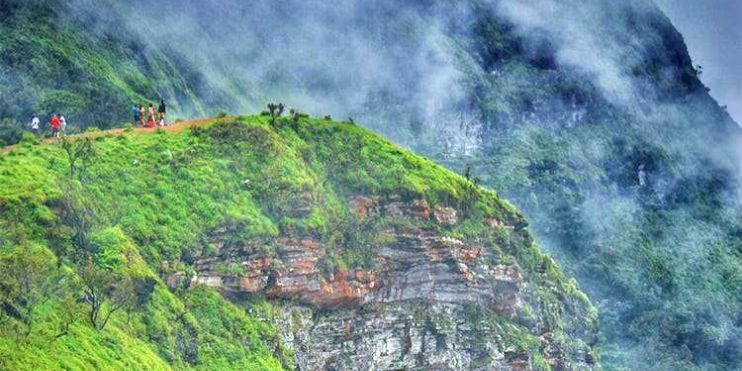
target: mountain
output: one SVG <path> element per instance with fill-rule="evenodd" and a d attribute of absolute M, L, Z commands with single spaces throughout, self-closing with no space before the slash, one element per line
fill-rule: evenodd
<path fill-rule="evenodd" d="M 22 122 L 33 112 L 71 111 L 73 125 L 107 127 L 126 120 L 130 104 L 165 97 L 175 118 L 261 110 L 269 101 L 281 101 L 318 116 L 346 117 L 497 191 L 524 212 L 538 241 L 582 286 L 599 309 L 602 363 L 608 370 L 725 370 L 741 368 L 742 348 L 739 283 L 742 276 L 739 194 L 739 127 L 708 93 L 678 31 L 652 1 L 475 0 L 451 2 L 427 0 L 243 2 L 238 0 L 131 2 L 77 0 L 64 3 L 4 0 L 0 52 L 4 68 L 3 101 L 19 102 L 0 110 L 0 115 Z M 76 76 L 56 89 L 75 95 L 86 89 L 74 85 L 91 81 L 89 98 L 79 98 L 77 111 L 60 102 L 42 105 L 48 82 Z M 18 123 L 6 122 L 3 132 L 7 142 L 19 141 Z M 58 38 L 83 40 L 55 53 Z M 50 71 L 25 69 L 31 59 Z M 130 85 L 103 83 L 129 74 L 140 78 L 118 78 Z M 107 117 L 102 124 L 85 115 L 90 112 Z M 106 61 L 90 66 L 86 60 Z"/>
<path fill-rule="evenodd" d="M 469 369 L 488 370 L 523 369 L 598 370 L 597 313 L 587 298 L 535 244 L 521 215 L 496 195 L 353 124 L 314 119 L 298 114 L 294 118 L 238 117 L 179 124 L 166 129 L 95 132 L 74 138 L 40 144 L 25 142 L 4 152 L 0 158 L 2 248 L 0 258 L 3 310 L 0 319 L 0 367 L 9 370 L 186 370 Z"/>

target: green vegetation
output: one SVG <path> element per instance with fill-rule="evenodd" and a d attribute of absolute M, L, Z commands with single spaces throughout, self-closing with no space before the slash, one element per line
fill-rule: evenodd
<path fill-rule="evenodd" d="M 328 272 L 372 263 L 373 249 L 389 240 L 359 228 L 345 200 L 356 194 L 411 200 L 423 198 L 434 205 L 454 206 L 466 212 L 462 226 L 446 231 L 461 238 L 497 241 L 495 257 L 514 256 L 533 285 L 540 308 L 533 308 L 557 334 L 588 327 L 597 317 L 573 281 L 567 280 L 550 259 L 541 254 L 524 229 L 512 232 L 485 228 L 484 218 L 494 216 L 509 223 L 524 225 L 520 215 L 494 194 L 429 161 L 405 151 L 386 140 L 352 124 L 305 118 L 300 119 L 260 117 L 221 118 L 192 128 L 173 131 L 124 131 L 116 135 L 102 132 L 41 145 L 27 142 L 0 156 L 0 294 L 0 367 L 15 370 L 141 370 L 278 370 L 292 367 L 292 353 L 283 347 L 269 316 L 271 303 L 255 301 L 248 312 L 227 301 L 211 289 L 199 286 L 169 290 L 159 274 L 185 270 L 194 256 L 207 256 L 214 250 L 206 241 L 215 230 L 226 228 L 234 239 L 267 241 L 264 249 L 274 249 L 270 239 L 281 234 L 315 235 L 332 248 L 324 265 Z M 435 325 L 442 337 L 451 324 L 438 317 Z M 85 153 L 87 159 L 70 168 L 74 153 Z M 223 266 L 225 273 L 240 274 L 237 267 Z M 523 350 L 538 355 L 539 349 L 531 347 Z M 382 220 L 379 227 L 396 221 Z M 515 324 L 518 333 L 527 329 Z"/>
<path fill-rule="evenodd" d="M 165 51 L 147 49 L 147 41 L 132 34 L 113 31 L 125 28 L 124 20 L 114 17 L 101 19 L 76 2 L 53 2 L 33 0 L 5 0 L 0 15 L 0 97 L 0 117 L 4 120 L 0 128 L 0 145 L 14 144 L 19 140 L 18 130 L 27 128 L 33 114 L 38 114 L 43 122 L 54 113 L 63 113 L 70 126 L 67 131 L 82 131 L 91 126 L 105 129 L 120 125 L 131 117 L 130 110 L 133 104 L 159 103 L 160 97 L 167 99 L 171 110 L 196 115 L 204 115 L 204 101 L 215 109 L 229 108 L 212 101 L 207 101 L 197 89 L 211 89 L 204 84 L 199 83 L 199 73 L 185 65 L 174 63 L 174 59 Z M 117 5 L 113 2 L 95 4 L 113 10 Z"/>
<path fill-rule="evenodd" d="M 380 61 L 429 60 L 430 50 L 445 49 L 452 61 L 466 99 L 451 103 L 483 124 L 478 150 L 466 156 L 448 141 L 454 121 L 447 117 L 418 117 L 422 98 L 407 89 L 431 69 L 390 62 L 389 75 L 378 91 L 347 82 L 356 70 L 325 72 L 322 65 L 301 63 L 308 51 L 274 35 L 258 11 L 251 31 L 268 42 L 267 53 L 247 47 L 245 54 L 220 53 L 205 73 L 167 40 L 151 45 L 120 17 L 128 13 L 107 0 L 94 2 L 106 13 L 105 24 L 80 9 L 46 0 L 4 0 L 0 16 L 0 144 L 23 143 L 3 159 L 2 208 L 8 257 L 29 248 L 40 261 L 47 250 L 65 269 L 52 272 L 32 260 L 7 263 L 10 271 L 29 264 L 39 276 L 69 282 L 82 262 L 71 262 L 70 221 L 62 222 L 61 209 L 73 199 L 85 199 L 97 232 L 119 230 L 157 274 L 165 262 L 211 254 L 215 249 L 202 236 L 223 227 L 240 239 L 271 238 L 286 232 L 320 235 L 332 248 L 322 265 L 325 271 L 373 266 L 373 254 L 364 246 L 389 243 L 389 236 L 360 228 L 346 211 L 344 196 L 358 193 L 427 198 L 434 204 L 453 205 L 466 213 L 467 220 L 444 234 L 463 239 L 488 238 L 497 260 L 516 260 L 527 270 L 563 276 L 556 266 L 537 251 L 529 237 L 503 230 L 482 230 L 480 217 L 490 214 L 524 224 L 514 211 L 474 185 L 478 181 L 511 199 L 531 220 L 535 234 L 567 271 L 574 275 L 601 306 L 604 363 L 609 370 L 634 369 L 712 371 L 740 368 L 742 248 L 736 125 L 707 93 L 678 33 L 662 13 L 638 0 L 625 7 L 607 7 L 607 29 L 591 23 L 588 36 L 617 46 L 610 53 L 622 80 L 635 84 L 637 100 L 623 105 L 600 88 L 589 72 L 559 63 L 558 48 L 544 31 L 530 34 L 492 10 L 493 1 L 411 2 L 408 8 L 366 7 L 353 25 L 384 49 L 406 51 L 403 59 L 394 52 L 381 54 Z M 333 102 L 353 102 L 359 90 L 369 98 L 359 107 L 342 107 L 332 115 L 345 114 L 467 176 L 469 183 L 348 124 L 331 124 L 293 111 L 289 120 L 277 119 L 278 107 L 237 125 L 223 113 L 224 124 L 211 129 L 195 128 L 190 134 L 148 136 L 129 131 L 121 137 L 100 137 L 93 145 L 96 154 L 87 175 L 78 173 L 61 147 L 33 146 L 38 140 L 22 132 L 32 113 L 63 112 L 75 131 L 116 126 L 127 120 L 129 104 L 164 97 L 180 117 L 236 111 L 237 101 L 313 96 Z M 468 11 L 431 46 L 427 25 L 440 23 L 437 14 L 462 15 Z M 288 27 L 313 18 L 287 6 L 280 23 Z M 255 67 L 270 64 L 269 77 L 237 74 L 228 67 Z M 202 30 L 207 39 L 225 41 L 222 21 Z M 571 282 L 561 279 L 558 290 L 572 293 L 575 301 L 587 301 Z M 539 292 L 546 304 L 558 301 L 556 293 Z M 49 305 L 32 299 L 18 310 Z M 551 310 L 550 325 L 560 326 L 560 314 Z M 335 55 L 338 50 L 317 49 L 317 55 Z M 209 84 L 229 75 L 226 87 Z M 105 332 L 115 329 L 124 305 Z M 237 15 L 241 26 L 253 11 Z M 237 267 L 225 265 L 222 271 L 239 274 Z M 404 220 L 383 220 L 389 225 L 403 225 Z M 168 10 L 180 8 L 181 2 L 172 1 Z M 385 86 L 393 80 L 406 88 Z M 20 321 L 19 332 L 30 324 Z M 149 1 L 138 4 L 149 11 Z M 638 178 L 643 166 L 644 184 Z"/>
<path fill-rule="evenodd" d="M 738 146 L 739 128 L 709 95 L 699 80 L 681 36 L 659 11 L 636 12 L 630 9 L 613 14 L 607 31 L 596 26 L 591 33 L 607 40 L 631 39 L 638 44 L 614 51 L 624 57 L 619 71 L 624 80 L 635 84 L 637 98 L 626 104 L 614 101 L 582 70 L 557 63 L 558 55 L 547 49 L 527 54 L 529 39 L 513 32 L 508 23 L 497 17 L 482 17 L 476 26 L 476 41 L 470 44 L 471 53 L 480 57 L 479 65 L 490 74 L 472 73 L 482 81 L 475 100 L 487 124 L 480 151 L 471 156 L 453 157 L 434 141 L 425 139 L 414 148 L 454 169 L 475 175 L 513 202 L 529 218 L 535 234 L 566 270 L 574 274 L 594 302 L 600 302 L 603 366 L 608 370 L 727 370 L 740 368 L 740 312 L 742 308 L 738 278 L 742 276 L 740 233 Z"/>
<path fill-rule="evenodd" d="M 536 287 L 545 288 L 535 293 L 541 299 L 539 312 L 554 320 L 546 324 L 558 332 L 582 326 L 581 320 L 595 321 L 595 313 L 561 316 L 562 308 L 592 308 L 572 281 L 566 280 L 551 261 L 539 252 L 524 229 L 516 233 L 488 232 L 483 218 L 494 216 L 513 223 L 522 218 L 492 192 L 476 187 L 467 180 L 354 125 L 310 119 L 257 117 L 225 118 L 180 131 L 125 131 L 117 135 L 95 133 L 43 145 L 25 143 L 0 156 L 0 259 L 2 290 L 0 317 L 0 366 L 15 370 L 111 369 L 200 370 L 278 370 L 294 362 L 269 321 L 248 314 L 207 287 L 168 289 L 158 274 L 185 270 L 182 263 L 214 251 L 205 241 L 214 230 L 225 227 L 233 238 L 246 240 L 296 233 L 318 236 L 333 249 L 324 265 L 328 272 L 373 264 L 373 247 L 387 240 L 359 228 L 345 201 L 353 195 L 425 199 L 435 205 L 451 205 L 466 211 L 466 223 L 447 232 L 467 239 L 496 239 L 501 256 L 514 255 Z M 225 273 L 239 275 L 240 267 L 223 266 Z M 265 312 L 265 303 L 258 305 L 257 312 Z M 395 222 L 383 220 L 379 226 Z"/>

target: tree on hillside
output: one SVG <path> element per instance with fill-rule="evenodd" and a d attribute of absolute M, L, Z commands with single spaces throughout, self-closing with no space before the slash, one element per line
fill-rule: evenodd
<path fill-rule="evenodd" d="M 0 326 L 4 326 L 13 320 L 15 333 L 19 339 L 28 337 L 33 330 L 38 316 L 38 308 L 51 300 L 65 300 L 73 295 L 74 290 L 71 277 L 63 270 L 56 266 L 54 255 L 48 249 L 37 246 L 21 246 L 13 248 L 4 248 L 0 253 Z M 63 318 L 71 318 L 67 313 L 60 313 Z M 62 308 L 62 311 L 74 311 L 74 308 Z"/>
<path fill-rule="evenodd" d="M 69 177 L 73 178 L 77 175 L 78 180 L 83 181 L 84 178 L 89 168 L 95 160 L 96 152 L 91 140 L 88 138 L 74 141 L 67 138 L 62 138 L 60 144 L 67 156 L 69 167 Z"/>
<path fill-rule="evenodd" d="M 286 106 L 282 103 L 269 103 L 268 106 L 269 112 L 271 119 L 271 124 L 275 124 L 277 118 L 281 117 L 284 111 L 285 107 Z"/>
<path fill-rule="evenodd" d="M 135 299 L 135 292 L 132 280 L 128 277 L 116 271 L 99 267 L 90 259 L 86 264 L 78 269 L 78 273 L 80 277 L 84 294 L 83 299 L 89 308 L 89 321 L 93 328 L 100 331 L 105 328 L 113 314 L 125 308 L 133 303 Z"/>
<path fill-rule="evenodd" d="M 61 222 L 71 229 L 71 241 L 75 251 L 65 252 L 72 255 L 71 258 L 79 264 L 86 261 L 86 258 L 93 252 L 90 240 L 90 234 L 97 221 L 95 213 L 87 198 L 82 195 L 81 185 L 73 181 L 61 183 L 61 188 L 64 195 L 61 200 L 62 209 L 60 215 Z"/>
<path fill-rule="evenodd" d="M 151 296 L 155 283 L 151 278 L 135 274 L 136 268 L 132 265 L 135 260 L 129 248 L 120 248 L 119 236 L 115 235 L 111 244 L 110 233 L 97 227 L 98 221 L 94 210 L 84 196 L 81 184 L 70 180 L 64 187 L 65 195 L 62 200 L 63 210 L 61 214 L 62 222 L 71 229 L 70 239 L 74 250 L 70 256 L 75 263 L 82 288 L 82 302 L 89 308 L 88 319 L 91 326 L 99 332 L 104 329 L 114 314 L 120 311 L 125 311 L 130 314 L 137 308 L 143 307 Z"/>

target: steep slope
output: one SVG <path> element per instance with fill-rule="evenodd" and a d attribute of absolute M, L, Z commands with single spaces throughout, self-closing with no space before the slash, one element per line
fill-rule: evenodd
<path fill-rule="evenodd" d="M 455 158 L 446 162 L 450 167 L 462 169 L 467 161 L 483 182 L 501 191 L 531 218 L 537 236 L 565 267 L 577 277 L 602 312 L 601 329 L 607 341 L 602 352 L 607 369 L 738 370 L 741 341 L 739 279 L 742 275 L 740 254 L 739 157 L 740 129 L 702 86 L 680 35 L 658 9 L 643 2 L 628 2 L 628 6 L 575 7 L 567 2 L 553 13 L 525 6 L 528 13 L 547 20 L 540 24 L 524 24 L 517 10 L 505 10 L 501 16 L 482 21 L 479 26 L 486 36 L 475 48 L 483 68 L 493 76 L 476 99 L 489 122 L 481 136 L 481 151 L 468 159 Z M 536 58 L 521 58 L 530 45 L 548 43 L 552 48 L 537 49 Z M 562 27 L 548 23 L 573 11 L 573 24 Z M 422 146 L 420 151 L 444 160 L 448 154 L 433 155 L 434 146 Z M 588 50 L 598 50 L 603 59 L 593 60 Z M 578 38 L 585 44 L 565 42 L 561 38 Z"/>
<path fill-rule="evenodd" d="M 496 195 L 351 123 L 338 123 L 299 116 L 271 120 L 269 116 L 229 118 L 155 131 L 98 132 L 66 141 L 43 144 L 23 143 L 0 156 L 0 210 L 2 293 L 0 367 L 15 370 L 109 369 L 210 370 L 248 369 L 351 370 L 524 370 L 598 370 L 596 312 L 573 280 L 567 280 L 551 259 L 538 252 L 521 215 Z M 116 307 L 109 324 L 100 325 L 109 310 Z M 96 322 L 93 315 L 96 299 L 102 308 Z"/>
<path fill-rule="evenodd" d="M 275 99 L 323 116 L 348 117 L 463 174 L 468 164 L 473 178 L 501 192 L 529 216 L 538 239 L 583 286 L 600 308 L 604 366 L 613 370 L 644 368 L 658 370 L 723 370 L 740 368 L 742 358 L 740 233 L 738 127 L 708 94 L 677 30 L 651 1 L 474 0 L 450 2 L 426 0 L 244 2 L 239 0 L 131 1 L 125 9 L 111 2 L 76 0 L 68 12 L 57 13 L 47 0 L 22 3 L 41 4 L 63 24 L 89 24 L 92 44 L 105 40 L 124 46 L 130 37 L 146 49 L 138 58 L 147 62 L 160 52 L 170 56 L 186 84 L 205 87 L 180 100 L 160 87 L 168 84 L 145 69 L 143 75 L 156 81 L 156 91 L 178 103 L 178 114 L 187 115 L 203 99 L 202 110 L 214 112 L 236 106 L 249 110 Z M 39 93 L 12 95 L 32 107 Z M 126 102 L 116 103 L 117 121 L 124 121 Z M 20 76 L 35 76 L 14 65 Z M 16 110 L 6 114 L 23 119 Z M 39 80 L 58 79 L 57 73 Z"/>
<path fill-rule="evenodd" d="M 181 57 L 169 50 L 152 47 L 148 40 L 132 30 L 124 32 L 129 27 L 114 3 L 79 1 L 54 2 L 37 0 L 3 0 L 0 4 L 0 97 L 0 118 L 5 119 L 0 135 L 3 144 L 14 143 L 20 139 L 19 126 L 27 124 L 34 113 L 46 118 L 54 113 L 61 113 L 67 117 L 71 130 L 91 127 L 108 128 L 128 121 L 132 104 L 158 103 L 160 98 L 166 99 L 172 111 L 189 117 L 238 108 L 226 95 L 219 92 L 203 77 L 206 72 L 181 61 Z M 105 14 L 97 11 L 109 7 Z"/>

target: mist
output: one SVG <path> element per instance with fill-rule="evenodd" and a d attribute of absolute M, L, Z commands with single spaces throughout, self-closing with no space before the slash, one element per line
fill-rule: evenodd
<path fill-rule="evenodd" d="M 665 351 L 675 356 L 683 349 L 667 349 L 667 338 L 620 342 L 633 330 L 622 320 L 648 317 L 671 322 L 673 306 L 683 302 L 687 322 L 702 328 L 699 338 L 713 338 L 694 349 L 695 365 L 719 358 L 740 353 L 733 349 L 742 339 L 735 298 L 708 291 L 725 283 L 724 273 L 714 272 L 714 255 L 727 244 L 728 232 L 719 226 L 738 221 L 740 162 L 734 150 L 739 136 L 734 123 L 706 93 L 692 68 L 680 34 L 664 27 L 670 22 L 650 0 L 610 1 L 501 0 L 462 2 L 418 1 L 290 1 L 188 0 L 112 2 L 107 10 L 91 0 L 74 0 L 71 18 L 89 20 L 91 31 L 105 35 L 119 31 L 112 24 L 135 34 L 146 56 L 163 54 L 197 72 L 199 103 L 180 92 L 164 89 L 157 92 L 171 103 L 177 117 L 198 117 L 224 111 L 234 114 L 260 112 L 268 102 L 279 101 L 305 113 L 354 121 L 458 171 L 473 161 L 476 173 L 526 212 L 541 245 L 575 276 L 599 306 L 613 348 L 621 348 L 619 365 L 639 365 Z M 480 28 L 492 17 L 508 34 L 497 33 L 509 55 L 486 55 L 477 44 Z M 564 208 L 571 219 L 570 241 L 563 241 L 554 231 L 569 223 L 552 208 L 562 195 L 552 189 L 567 183 L 571 203 Z M 697 207 L 687 200 L 686 189 L 708 185 L 720 188 L 711 195 L 716 211 Z M 567 174 L 546 185 L 535 183 L 540 171 Z M 644 226 L 657 218 L 667 223 L 662 230 L 649 230 Z M 640 167 L 646 173 L 647 185 L 636 184 Z M 669 370 L 682 360 L 664 361 Z M 544 162 L 547 170 L 534 171 Z M 629 302 L 632 295 L 643 302 Z M 112 14 L 125 15 L 112 21 Z"/>
<path fill-rule="evenodd" d="M 659 0 L 658 3 L 683 34 L 695 63 L 699 64 L 704 67 L 703 81 L 711 88 L 711 93 L 723 105 L 727 105 L 730 113 L 738 123 L 742 122 L 742 66 L 739 61 L 742 56 L 742 27 L 740 27 L 740 18 L 742 18 L 742 2 L 731 0 L 711 0 L 705 1 L 675 0 Z"/>

